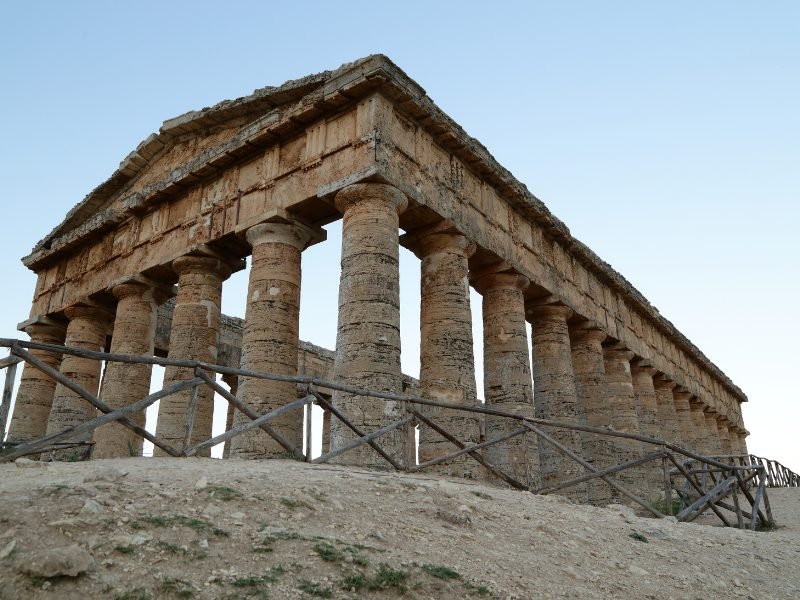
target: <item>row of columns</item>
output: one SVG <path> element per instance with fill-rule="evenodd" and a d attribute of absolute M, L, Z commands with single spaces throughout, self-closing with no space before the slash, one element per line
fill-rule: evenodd
<path fill-rule="evenodd" d="M 468 265 L 476 245 L 444 223 L 405 235 L 404 242 L 421 259 L 421 304 L 420 391 L 426 398 L 477 407 L 469 291 L 471 283 L 483 296 L 484 396 L 487 406 L 520 414 L 666 438 L 704 453 L 746 453 L 743 435 L 698 400 L 599 329 L 589 327 L 554 297 L 526 305 L 525 292 L 531 282 L 505 264 L 471 273 Z M 343 216 L 339 317 L 334 375 L 340 383 L 387 392 L 400 392 L 399 219 L 408 202 L 400 190 L 385 184 L 353 184 L 338 193 L 334 203 Z M 253 252 L 242 345 L 242 369 L 297 374 L 301 252 L 311 244 L 324 239 L 324 231 L 293 221 L 257 224 L 245 233 Z M 156 306 L 168 297 L 163 287 L 143 279 L 114 286 L 115 314 L 106 307 L 87 304 L 66 309 L 67 327 L 53 322 L 32 324 L 27 330 L 33 340 L 103 350 L 112 323 L 111 352 L 126 354 L 153 354 Z M 216 362 L 222 286 L 236 265 L 215 255 L 189 255 L 172 262 L 179 282 L 169 347 L 170 358 Z M 71 391 L 26 366 L 11 429 L 11 439 L 30 439 L 91 418 L 95 410 Z M 582 469 L 552 446 L 526 434 L 485 449 L 484 458 L 533 488 L 582 474 Z M 162 400 L 156 434 L 175 448 L 210 437 L 213 400 L 211 388 L 201 387 L 197 395 L 194 422 L 187 431 L 185 416 L 193 399 L 190 390 Z M 639 456 L 636 443 L 557 428 L 551 434 L 559 444 L 579 452 L 598 468 Z M 129 404 L 148 393 L 151 366 L 109 363 L 103 379 L 102 398 L 113 407 Z M 465 413 L 426 409 L 427 414 L 467 444 L 503 436 L 520 425 L 507 419 L 489 416 L 483 421 Z M 373 431 L 402 417 L 402 405 L 336 391 L 332 403 L 364 431 Z M 296 384 L 241 376 L 237 396 L 261 415 L 295 397 Z M 45 361 L 96 394 L 101 375 L 98 361 L 34 351 Z M 141 440 L 118 424 L 97 429 L 95 456 L 125 456 L 141 453 Z M 232 439 L 229 455 L 252 458 L 281 455 L 285 450 L 261 432 L 256 430 Z M 419 462 L 438 458 L 454 449 L 437 434 L 422 426 L 419 441 Z M 302 417 L 293 412 L 272 424 L 293 444 L 302 445 Z M 598 504 L 611 499 L 606 484 L 590 483 L 569 493 Z M 463 457 L 439 468 L 448 475 L 479 477 L 475 462 Z M 341 462 L 376 466 L 382 459 L 364 446 L 341 456 Z M 336 419 L 330 428 L 331 449 L 348 444 L 357 434 Z M 381 444 L 400 459 L 400 430 L 381 437 Z M 165 386 L 194 376 L 189 369 L 167 367 Z M 526 332 L 526 319 L 532 321 L 532 364 Z M 233 425 L 247 421 L 244 415 L 232 414 Z"/>

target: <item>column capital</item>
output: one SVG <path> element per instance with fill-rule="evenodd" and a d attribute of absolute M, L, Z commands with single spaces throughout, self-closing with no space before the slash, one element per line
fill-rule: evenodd
<path fill-rule="evenodd" d="M 70 321 L 81 318 L 94 320 L 102 322 L 109 323 L 114 320 L 114 312 L 108 307 L 99 304 L 79 303 L 65 308 L 63 312 Z"/>
<path fill-rule="evenodd" d="M 626 362 L 630 362 L 636 354 L 630 350 L 623 344 L 615 341 L 614 343 L 603 346 L 604 353 L 608 358 Z"/>
<path fill-rule="evenodd" d="M 398 214 L 402 214 L 406 209 L 408 205 L 408 198 L 397 188 L 388 184 L 374 183 L 356 183 L 348 186 L 339 191 L 335 197 L 334 203 L 337 209 L 343 214 L 355 206 L 365 202 L 370 202 L 381 201 L 390 204 L 394 206 Z"/>
<path fill-rule="evenodd" d="M 294 247 L 301 252 L 312 245 L 325 240 L 327 235 L 324 229 L 311 227 L 299 221 L 277 221 L 261 223 L 250 227 L 246 232 L 245 236 L 247 241 L 253 248 L 259 245 L 269 243 L 275 243 L 289 245 Z"/>
<path fill-rule="evenodd" d="M 631 361 L 631 367 L 634 374 L 639 373 L 645 373 L 653 379 L 658 371 L 655 367 L 654 367 L 649 359 L 640 357 L 634 357 Z"/>
<path fill-rule="evenodd" d="M 572 339 L 576 341 L 602 343 L 608 338 L 608 334 L 601 328 L 590 324 L 587 321 L 576 326 L 570 326 L 569 332 Z"/>
<path fill-rule="evenodd" d="M 541 303 L 526 308 L 526 314 L 531 315 L 538 320 L 566 320 L 571 317 L 574 313 L 572 309 L 565 305 L 560 303 Z"/>
<path fill-rule="evenodd" d="M 110 292 L 118 301 L 130 297 L 141 297 L 153 301 L 159 305 L 165 302 L 176 295 L 177 291 L 176 286 L 168 285 L 157 282 L 140 275 L 127 278 L 113 283 L 110 287 Z"/>
<path fill-rule="evenodd" d="M 37 316 L 18 324 L 17 329 L 29 335 L 32 340 L 42 343 L 55 343 L 59 344 L 63 343 L 66 333 L 67 323 L 47 316 Z"/>
<path fill-rule="evenodd" d="M 207 274 L 214 274 L 224 281 L 232 274 L 232 266 L 221 259 L 205 255 L 190 255 L 185 255 L 173 260 L 172 265 L 173 270 L 180 276 L 186 274 L 196 273 Z"/>
<path fill-rule="evenodd" d="M 470 277 L 471 283 L 476 290 L 482 294 L 492 289 L 503 288 L 512 288 L 524 291 L 530 284 L 530 280 L 523 275 L 513 272 L 491 272 L 487 273 L 479 273 Z"/>
<path fill-rule="evenodd" d="M 662 390 L 672 390 L 678 386 L 678 384 L 670 379 L 663 373 L 658 373 L 654 378 L 654 388 Z"/>
<path fill-rule="evenodd" d="M 448 252 L 469 258 L 476 252 L 477 246 L 463 234 L 448 225 L 444 224 L 438 224 L 432 227 L 405 234 L 400 237 L 401 244 L 410 249 L 420 260 L 434 254 Z"/>

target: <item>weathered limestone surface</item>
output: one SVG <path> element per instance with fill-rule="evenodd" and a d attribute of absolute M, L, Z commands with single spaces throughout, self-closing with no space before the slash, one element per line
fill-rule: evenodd
<path fill-rule="evenodd" d="M 410 245 L 421 261 L 420 354 L 420 391 L 423 396 L 432 400 L 474 407 L 478 405 L 476 390 L 468 275 L 469 271 L 468 260 L 475 250 L 475 246 L 463 235 L 446 231 L 446 225 L 405 237 L 404 244 Z M 424 406 L 423 411 L 440 426 L 463 442 L 479 443 L 480 425 L 475 415 Z M 420 462 L 436 459 L 458 449 L 436 432 L 422 424 L 420 428 L 418 454 Z M 461 457 L 433 468 L 435 471 L 451 476 L 474 477 L 480 466 L 470 457 Z"/>
<path fill-rule="evenodd" d="M 659 436 L 667 441 L 680 446 L 684 446 L 682 417 L 678 414 L 673 394 L 673 390 L 677 385 L 662 375 L 657 375 L 653 380 L 656 397 L 658 414 L 658 421 L 660 433 Z M 688 405 L 686 409 L 688 412 Z"/>
<path fill-rule="evenodd" d="M 78 305 L 64 310 L 65 314 L 69 321 L 66 332 L 65 345 L 95 351 L 101 351 L 105 348 L 106 338 L 113 315 L 105 307 L 85 305 Z M 96 415 L 97 410 L 84 399 L 61 384 L 57 384 L 55 390 L 47 427 L 47 434 L 56 433 L 89 420 Z M 96 395 L 98 391 L 101 371 L 101 362 L 70 355 L 64 355 L 60 367 L 61 373 L 80 385 L 89 392 Z M 74 439 L 89 440 L 89 435 Z"/>
<path fill-rule="evenodd" d="M 15 407 L 8 434 L 8 441 L 17 441 L 34 440 L 45 435 L 56 386 L 55 381 L 34 367 L 26 363 L 23 369 L 17 394 Z M 64 345 L 67 327 L 62 323 L 51 320 L 28 324 L 24 330 L 34 342 Z M 60 354 L 36 350 L 31 350 L 32 354 L 49 366 L 58 370 L 62 359 Z"/>
<path fill-rule="evenodd" d="M 707 409 L 705 409 L 704 416 L 707 433 L 706 436 L 709 452 L 713 454 L 719 454 L 723 453 L 720 440 L 719 433 L 717 427 L 716 413 Z"/>
<path fill-rule="evenodd" d="M 484 396 L 486 407 L 530 417 L 534 416 L 533 394 L 525 317 L 523 290 L 528 286 L 528 279 L 514 273 L 490 273 L 473 278 L 474 287 L 482 294 L 482 304 L 484 347 Z M 540 486 L 538 446 L 534 434 L 524 434 L 486 448 L 483 453 L 488 462 L 530 487 Z M 508 419 L 487 415 L 485 419 L 485 437 L 488 442 L 520 428 L 519 424 Z"/>
<path fill-rule="evenodd" d="M 242 348 L 241 368 L 249 370 L 264 371 L 286 375 L 296 375 L 298 370 L 298 348 L 301 272 L 301 253 L 312 239 L 322 239 L 325 235 L 300 223 L 266 223 L 252 227 L 247 233 L 247 239 L 253 249 Z M 264 414 L 295 399 L 297 384 L 258 378 L 242 377 L 239 383 L 239 397 L 259 414 Z M 285 449 L 257 428 L 233 439 L 231 453 L 235 456 L 251 458 L 275 456 L 285 454 Z M 283 415 L 270 423 L 296 448 L 303 448 L 303 409 Z M 242 414 L 233 419 L 236 425 L 250 421 Z"/>
<path fill-rule="evenodd" d="M 215 257 L 190 255 L 174 260 L 173 267 L 178 276 L 178 290 L 171 328 L 169 358 L 198 360 L 212 363 L 216 362 L 221 306 L 222 283 L 232 272 L 231 266 Z M 192 390 L 185 390 L 161 400 L 155 434 L 177 449 L 183 447 L 186 437 L 187 416 L 192 400 Z M 208 439 L 211 435 L 213 412 L 213 390 L 207 386 L 202 386 L 197 389 L 197 402 L 189 440 L 189 445 Z M 193 370 L 179 367 L 166 367 L 164 377 L 164 387 L 194 377 Z M 163 452 L 156 447 L 155 454 L 159 455 Z"/>
<path fill-rule="evenodd" d="M 163 296 L 154 286 L 136 282 L 117 285 L 112 291 L 118 301 L 115 317 L 110 352 L 116 354 L 153 355 L 156 323 L 157 294 Z M 152 369 L 151 365 L 108 362 L 103 377 L 102 398 L 111 408 L 120 408 L 131 404 L 147 396 L 149 392 Z M 94 435 L 95 446 L 93 454 L 94 458 L 111 458 L 141 455 L 143 439 L 129 429 L 117 423 L 110 423 L 95 430 Z M 129 419 L 142 427 L 145 422 L 145 413 L 141 412 L 129 415 Z"/>
<path fill-rule="evenodd" d="M 343 214 L 339 315 L 334 373 L 336 381 L 377 391 L 402 392 L 402 375 L 400 367 L 399 258 L 399 215 L 407 206 L 406 197 L 395 188 L 380 184 L 355 184 L 336 194 L 336 206 Z M 385 426 L 401 417 L 403 410 L 400 403 L 379 401 L 338 391 L 333 394 L 334 406 L 348 415 L 356 426 L 368 432 Z M 342 464 L 385 465 L 385 461 L 368 446 L 364 445 L 339 457 Z M 339 448 L 354 439 L 356 435 L 336 419 L 331 424 L 331 449 Z M 396 429 L 379 438 L 379 444 L 391 455 L 399 456 L 402 447 L 400 431 Z"/>
<path fill-rule="evenodd" d="M 602 344 L 607 337 L 606 333 L 597 328 L 580 326 L 570 330 L 571 348 L 577 400 L 579 413 L 584 415 L 588 426 L 600 428 L 612 426 L 611 408 L 608 401 L 608 393 Z M 594 434 L 584 433 L 581 437 L 581 445 L 585 459 L 594 466 L 600 469 L 614 465 L 614 444 L 610 438 Z M 605 483 L 596 479 L 587 482 L 587 502 L 599 506 L 605 506 L 612 501 L 612 488 Z"/>
<path fill-rule="evenodd" d="M 614 429 L 627 433 L 640 434 L 630 363 L 633 353 L 617 343 L 604 347 L 605 368 L 608 385 L 608 399 L 612 414 L 612 424 Z M 644 492 L 647 488 L 647 480 L 642 467 L 627 469 L 618 475 L 621 483 L 626 484 L 629 490 L 636 492 Z M 620 438 L 614 438 L 614 443 L 616 448 L 615 457 L 619 463 L 639 458 L 642 452 L 641 446 L 636 442 Z"/>
<path fill-rule="evenodd" d="M 636 361 L 631 367 L 632 380 L 639 426 L 641 434 L 657 438 L 661 438 L 661 428 L 658 422 L 658 406 L 653 378 L 656 373 L 655 369 L 641 361 Z M 663 473 L 661 460 L 648 462 L 643 465 L 648 486 L 648 493 L 650 497 L 656 497 L 658 493 L 663 487 Z M 642 445 L 643 453 L 649 453 L 657 450 L 658 446 Z"/>
<path fill-rule="evenodd" d="M 60 321 L 70 307 L 108 297 L 117 284 L 140 276 L 174 283 L 173 265 L 196 255 L 220 257 L 227 263 L 256 252 L 245 241 L 246 232 L 263 223 L 300 221 L 319 228 L 345 214 L 336 377 L 376 389 L 400 390 L 397 290 L 397 228 L 417 232 L 446 221 L 449 234 L 465 239 L 476 252 L 446 265 L 452 254 L 433 252 L 422 269 L 431 274 L 431 305 L 464 324 L 462 299 L 447 308 L 443 300 L 466 269 L 501 263 L 531 282 L 528 300 L 548 297 L 574 314 L 573 320 L 606 333 L 608 345 L 617 342 L 694 398 L 700 409 L 727 421 L 740 447 L 746 434 L 739 404 L 748 398 L 626 280 L 570 234 L 566 226 L 427 97 L 424 91 L 384 56 L 372 56 L 332 70 L 169 120 L 124 160 L 117 172 L 83 201 L 23 261 L 39 275 L 30 317 Z M 240 349 L 228 340 L 214 341 L 218 325 L 218 290 L 220 282 L 193 283 L 180 275 L 185 303 L 176 308 L 170 355 L 211 359 L 238 366 Z M 568 373 L 571 363 L 565 319 L 544 319 L 545 326 L 533 314 L 536 362 L 547 367 L 536 377 L 537 397 L 545 389 L 541 410 L 563 420 L 590 418 L 574 411 L 582 402 Z M 253 301 L 254 319 L 282 324 L 273 332 L 260 323 L 262 350 L 250 346 L 248 359 L 291 372 L 303 371 L 303 352 L 285 324 L 293 309 Z M 399 417 L 398 405 L 368 402 L 337 393 L 336 398 L 366 430 Z M 429 354 L 426 387 L 457 381 L 468 399 L 468 365 L 436 367 L 437 356 Z M 181 444 L 188 393 L 166 404 L 162 426 Z M 424 339 L 431 349 L 451 338 L 454 350 L 441 356 L 466 355 L 464 332 L 447 332 L 422 315 L 432 334 Z M 628 406 L 615 410 L 622 397 L 618 371 L 607 369 L 614 427 L 632 427 Z M 684 443 L 707 444 L 711 426 L 704 425 L 702 437 L 691 409 L 682 410 L 676 399 L 676 417 L 695 424 L 681 432 Z M 201 399 L 198 432 L 206 433 L 211 402 Z M 670 414 L 666 393 L 654 392 L 659 415 Z M 353 437 L 334 422 L 333 446 Z M 351 455 L 355 463 L 376 455 L 366 447 Z M 32 405 L 47 406 L 49 395 L 43 385 Z M 547 403 L 561 396 L 574 399 L 551 409 Z M 647 431 L 653 414 L 642 414 L 641 429 Z M 380 441 L 397 447 L 398 431 Z M 118 387 L 113 370 L 104 387 Z M 265 271 L 255 276 L 265 283 L 274 275 Z M 294 268 L 292 259 L 275 268 Z M 180 380 L 189 373 L 169 373 Z M 277 349 L 266 358 L 269 343 Z"/>
<path fill-rule="evenodd" d="M 722 454 L 733 454 L 734 450 L 731 444 L 729 433 L 727 420 L 723 417 L 717 419 L 718 436 L 720 440 L 720 448 Z"/>
<path fill-rule="evenodd" d="M 705 454 L 714 453 L 707 437 L 707 431 L 704 413 L 704 406 L 695 396 L 689 398 L 692 423 L 691 432 L 693 443 L 692 449 L 700 453 Z"/>
<path fill-rule="evenodd" d="M 672 392 L 675 409 L 681 429 L 681 438 L 685 447 L 691 450 L 697 451 L 697 436 L 695 432 L 695 424 L 690 403 L 691 393 L 687 392 L 682 388 L 675 386 Z"/>
<path fill-rule="evenodd" d="M 585 416 L 579 413 L 573 371 L 569 332 L 567 320 L 572 314 L 571 309 L 561 305 L 539 305 L 529 310 L 532 317 L 532 367 L 534 383 L 534 407 L 536 417 L 581 424 L 585 421 Z M 584 473 L 583 469 L 575 462 L 549 443 L 540 440 L 539 448 L 541 480 L 544 485 L 551 485 L 560 480 L 573 478 Z M 582 455 L 581 438 L 577 431 L 565 429 L 548 429 L 547 433 L 577 454 Z M 585 486 L 581 485 L 559 492 L 565 495 L 582 499 L 586 493 Z"/>

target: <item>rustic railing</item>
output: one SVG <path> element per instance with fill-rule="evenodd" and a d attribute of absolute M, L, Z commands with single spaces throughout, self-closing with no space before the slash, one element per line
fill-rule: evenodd
<path fill-rule="evenodd" d="M 87 441 L 96 428 L 116 421 L 171 456 L 189 457 L 258 427 L 284 448 L 289 456 L 315 464 L 324 463 L 366 444 L 397 471 L 417 472 L 466 455 L 511 487 L 540 494 L 548 494 L 598 479 L 610 486 L 619 497 L 624 497 L 658 518 L 673 514 L 680 521 L 692 521 L 707 510 L 711 511 L 727 526 L 769 528 L 773 521 L 766 488 L 781 485 L 798 485 L 798 476 L 778 463 L 753 456 L 705 456 L 657 438 L 566 422 L 529 417 L 485 407 L 471 407 L 435 401 L 425 398 L 370 390 L 308 376 L 290 376 L 229 367 L 190 360 L 115 354 L 41 343 L 0 338 L 0 346 L 10 349 L 9 357 L 0 360 L 0 370 L 7 370 L 0 412 L 0 427 L 5 434 L 17 365 L 23 361 L 74 392 L 103 414 L 93 419 L 39 439 L 4 443 L 0 452 L 0 462 L 8 462 L 24 456 L 48 453 L 71 446 L 85 446 L 87 459 L 91 454 L 92 442 Z M 33 355 L 30 350 L 67 354 L 94 360 L 192 368 L 194 377 L 168 386 L 126 407 L 113 409 L 101 399 Z M 177 449 L 130 420 L 128 416 L 140 412 L 161 399 L 183 390 L 197 390 L 207 385 L 250 420 L 209 439 L 190 445 L 196 394 L 188 409 L 183 444 Z M 535 489 L 515 478 L 487 460 L 481 450 L 516 437 L 532 434 L 587 470 L 586 474 Z M 274 418 L 314 403 L 327 411 L 357 436 L 350 442 L 312 459 L 310 443 L 304 453 L 269 424 Z M 626 462 L 601 469 L 591 464 L 544 430 L 569 430 L 637 442 L 654 450 Z M 291 382 L 305 386 L 305 396 L 261 415 L 216 382 L 214 374 Z M 479 443 L 463 442 L 421 411 L 419 407 L 433 407 L 515 420 L 520 426 L 507 434 Z M 371 398 L 402 403 L 403 413 L 399 419 L 375 431 L 364 432 L 318 391 L 319 387 Z M 658 460 L 663 477 L 662 497 L 656 502 L 645 500 L 612 477 L 630 469 L 635 469 Z M 454 445 L 455 451 L 420 464 L 415 461 L 415 428 L 418 424 L 428 427 Z M 379 437 L 400 429 L 403 449 L 400 456 L 393 456 L 378 444 Z M 750 506 L 743 510 L 741 495 Z"/>

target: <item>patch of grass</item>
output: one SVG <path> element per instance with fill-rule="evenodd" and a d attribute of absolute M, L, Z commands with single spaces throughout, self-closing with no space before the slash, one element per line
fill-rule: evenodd
<path fill-rule="evenodd" d="M 441 566 L 426 564 L 422 566 L 424 571 L 433 577 L 446 580 L 449 579 L 460 579 L 461 575 L 456 571 L 451 568 L 445 566 Z"/>
<path fill-rule="evenodd" d="M 212 496 L 226 502 L 242 497 L 242 494 L 237 490 L 233 488 L 225 486 L 208 486 L 206 489 Z"/>
<path fill-rule="evenodd" d="M 265 582 L 270 583 L 275 583 L 280 576 L 286 573 L 285 569 L 282 565 L 278 565 L 268 570 L 262 578 Z"/>
<path fill-rule="evenodd" d="M 342 577 L 340 581 L 340 587 L 345 590 L 355 591 L 359 591 L 368 585 L 368 579 L 363 573 L 354 572 L 353 573 L 347 574 Z"/>
<path fill-rule="evenodd" d="M 635 540 L 645 543 L 649 543 L 649 540 L 643 535 L 637 532 L 632 533 L 628 536 Z"/>
<path fill-rule="evenodd" d="M 117 552 L 121 554 L 130 555 L 135 554 L 135 547 L 128 545 L 129 546 L 123 545 L 118 545 L 113 549 Z"/>
<path fill-rule="evenodd" d="M 209 532 L 219 537 L 229 537 L 229 532 L 216 527 L 203 520 L 179 514 L 173 515 L 145 515 L 130 525 L 135 529 L 143 529 L 145 524 L 149 524 L 161 528 L 176 526 L 180 526 L 193 529 L 198 532 Z"/>
<path fill-rule="evenodd" d="M 38 575 L 28 575 L 28 581 L 35 587 L 41 587 L 44 583 L 48 581 L 48 579 L 42 576 Z"/>
<path fill-rule="evenodd" d="M 480 498 L 489 500 L 494 499 L 489 494 L 479 491 L 472 491 L 472 494 Z"/>
<path fill-rule="evenodd" d="M 681 502 L 680 498 L 672 498 L 671 506 L 667 503 L 665 498 L 661 497 L 651 502 L 654 508 L 663 514 L 675 516 L 681 511 Z"/>
<path fill-rule="evenodd" d="M 194 596 L 194 592 L 189 583 L 180 579 L 167 577 L 161 581 L 160 590 L 180 598 L 191 598 Z"/>
<path fill-rule="evenodd" d="M 330 562 L 339 562 L 343 561 L 345 557 L 344 553 L 337 549 L 334 545 L 327 542 L 319 542 L 313 546 L 313 550 L 317 553 L 322 560 Z"/>
<path fill-rule="evenodd" d="M 150 592 L 146 589 L 141 587 L 136 588 L 123 592 L 114 596 L 114 600 L 153 600 L 153 597 Z"/>
<path fill-rule="evenodd" d="M 250 576 L 249 577 L 238 578 L 231 581 L 231 585 L 235 587 L 253 587 L 257 586 L 261 584 L 263 580 L 261 577 Z"/>
<path fill-rule="evenodd" d="M 302 491 L 306 494 L 312 498 L 317 502 L 322 503 L 326 502 L 326 494 L 324 491 L 318 490 L 314 488 L 303 488 Z"/>
<path fill-rule="evenodd" d="M 321 584 L 304 579 L 300 579 L 298 583 L 298 588 L 299 590 L 312 596 L 324 598 L 333 598 L 333 589 L 329 587 L 323 587 Z"/>
<path fill-rule="evenodd" d="M 283 497 L 279 499 L 283 505 L 292 510 L 299 508 L 306 508 L 310 510 L 315 510 L 312 506 L 302 500 L 298 500 L 294 498 Z"/>
<path fill-rule="evenodd" d="M 760 519 L 758 519 L 755 530 L 759 532 L 767 532 L 777 530 L 778 526 L 776 522 L 772 520 L 768 520 L 765 525 Z"/>
<path fill-rule="evenodd" d="M 177 546 L 177 545 L 160 539 L 157 543 L 158 547 L 167 552 L 174 554 L 186 554 L 187 552 L 186 548 Z"/>
<path fill-rule="evenodd" d="M 385 563 L 381 563 L 378 568 L 375 575 L 368 581 L 368 589 L 373 590 L 383 590 L 393 588 L 401 592 L 407 591 L 406 583 L 409 576 L 407 572 L 393 569 L 391 566 Z"/>

